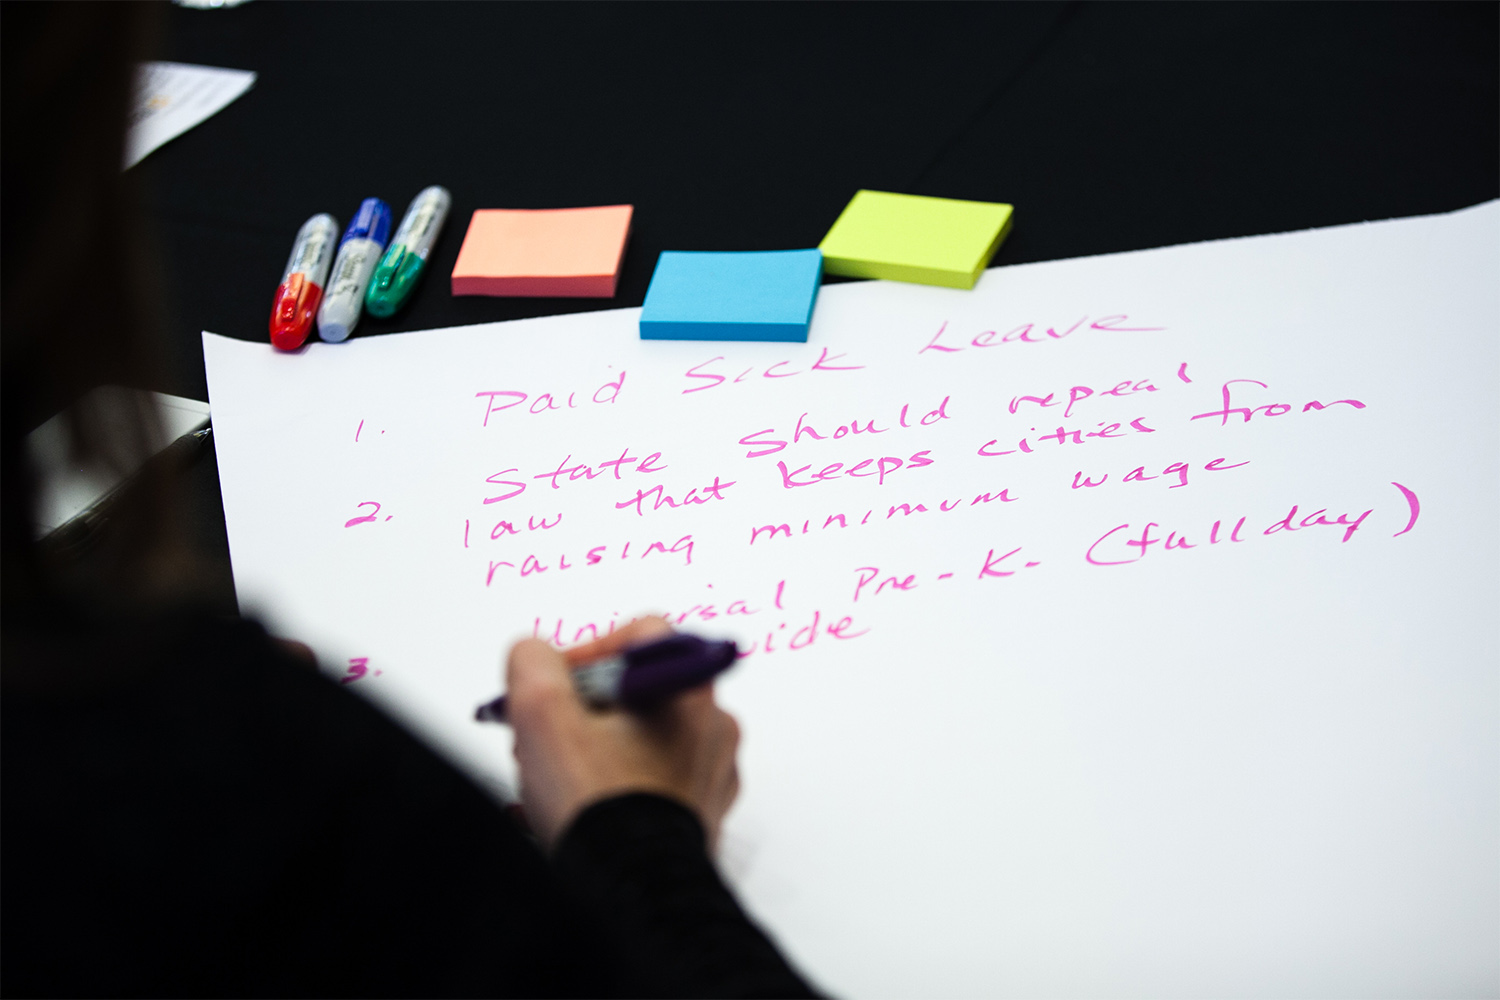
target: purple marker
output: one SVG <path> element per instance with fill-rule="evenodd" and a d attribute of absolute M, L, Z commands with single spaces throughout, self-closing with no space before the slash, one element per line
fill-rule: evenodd
<path fill-rule="evenodd" d="M 639 712 L 647 711 L 678 694 L 706 683 L 729 667 L 739 655 L 734 641 L 708 641 L 689 634 L 675 634 L 662 640 L 625 651 L 574 670 L 572 675 L 575 688 L 586 703 L 597 708 L 616 706 Z M 505 722 L 506 697 L 502 696 L 476 709 L 476 721 Z"/>

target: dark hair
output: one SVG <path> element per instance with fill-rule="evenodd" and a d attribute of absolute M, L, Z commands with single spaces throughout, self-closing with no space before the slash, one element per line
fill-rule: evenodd
<path fill-rule="evenodd" d="M 155 410 L 131 397 L 83 401 L 90 389 L 111 384 L 149 389 L 155 374 L 153 291 L 158 279 L 145 249 L 135 178 L 121 169 L 134 71 L 153 39 L 158 11 L 149 3 L 7 3 L 0 5 L 0 275 L 0 433 L 4 433 L 0 477 L 5 606 L 64 587 L 66 569 L 34 542 L 35 477 L 25 452 L 26 434 L 56 412 L 67 411 L 74 459 L 125 471 L 138 465 L 159 435 Z M 139 501 L 132 505 L 130 530 L 122 532 L 107 560 L 93 564 L 90 590 L 106 584 L 124 592 L 137 585 L 167 524 L 157 503 Z"/>

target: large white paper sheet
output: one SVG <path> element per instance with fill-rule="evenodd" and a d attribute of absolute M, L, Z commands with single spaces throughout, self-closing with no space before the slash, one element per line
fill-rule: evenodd
<path fill-rule="evenodd" d="M 256 72 L 249 71 L 157 61 L 142 64 L 138 71 L 124 163 L 126 169 L 139 162 L 156 149 L 217 113 L 248 90 L 256 80 Z"/>
<path fill-rule="evenodd" d="M 507 731 L 471 722 L 473 707 L 497 693 L 503 649 L 521 634 L 571 643 L 647 610 L 752 650 L 720 686 L 744 726 L 743 796 L 730 820 L 723 864 L 752 909 L 819 983 L 844 996 L 1480 996 L 1500 990 L 1500 635 L 1500 407 L 1500 202 L 1455 214 L 989 270 L 972 292 L 877 282 L 824 287 L 805 345 L 640 342 L 632 309 L 311 345 L 298 354 L 204 335 L 229 538 L 241 607 L 318 649 L 327 667 L 384 704 L 477 776 L 510 778 Z"/>

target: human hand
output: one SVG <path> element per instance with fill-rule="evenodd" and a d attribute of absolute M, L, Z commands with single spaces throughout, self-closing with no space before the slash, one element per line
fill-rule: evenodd
<path fill-rule="evenodd" d="M 284 653 L 301 664 L 316 670 L 318 663 L 315 654 L 309 645 L 297 640 L 272 636 L 270 641 Z"/>
<path fill-rule="evenodd" d="M 636 621 L 604 638 L 560 652 L 542 640 L 526 639 L 513 646 L 508 659 L 506 715 L 515 735 L 515 753 L 520 769 L 522 810 L 545 846 L 550 848 L 582 809 L 599 800 L 630 792 L 652 792 L 676 799 L 700 816 L 711 848 L 716 844 L 721 822 L 737 795 L 739 784 L 735 757 L 740 737 L 737 721 L 716 705 L 711 683 L 685 692 L 648 714 L 590 708 L 580 698 L 572 685 L 571 670 L 599 659 L 665 637 L 673 631 L 660 617 Z"/>

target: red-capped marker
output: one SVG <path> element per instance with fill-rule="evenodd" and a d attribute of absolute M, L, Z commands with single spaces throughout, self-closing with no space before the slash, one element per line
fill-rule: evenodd
<path fill-rule="evenodd" d="M 338 222 L 328 213 L 321 213 L 307 220 L 300 229 L 275 297 L 269 325 L 271 343 L 278 349 L 292 351 L 300 348 L 308 336 L 319 308 L 337 242 Z"/>

